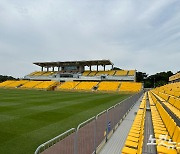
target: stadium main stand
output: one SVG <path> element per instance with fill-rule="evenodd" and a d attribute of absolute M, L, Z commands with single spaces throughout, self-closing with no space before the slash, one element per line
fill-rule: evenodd
<path fill-rule="evenodd" d="M 57 90 L 71 90 L 100 91 L 129 92 L 139 92 L 142 88 L 142 83 L 136 83 L 136 70 L 113 70 L 113 63 L 109 60 L 95 60 L 93 61 L 77 61 L 55 62 L 39 62 L 34 64 L 41 67 L 41 71 L 36 71 L 29 74 L 25 76 L 22 80 L 18 81 L 7 81 L 3 83 L 0 83 L 0 87 L 13 88 L 17 88 L 44 89 L 48 90 L 51 86 Z M 106 65 L 112 65 L 112 70 L 106 70 Z M 92 66 L 96 66 L 97 70 L 92 71 L 91 68 Z M 99 70 L 99 66 L 104 67 L 103 70 Z M 91 70 L 85 70 L 85 67 L 89 67 Z M 58 69 L 58 71 L 55 71 L 56 66 Z"/>

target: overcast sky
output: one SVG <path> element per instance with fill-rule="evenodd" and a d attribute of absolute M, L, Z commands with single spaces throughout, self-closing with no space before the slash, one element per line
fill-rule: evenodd
<path fill-rule="evenodd" d="M 125 69 L 136 69 L 151 74 L 162 71 L 172 70 L 174 73 L 180 70 L 180 0 L 0 0 L 0 74 L 21 77 L 40 68 L 33 66 L 32 62 L 43 61 L 52 61 L 109 59 L 118 67 Z"/>

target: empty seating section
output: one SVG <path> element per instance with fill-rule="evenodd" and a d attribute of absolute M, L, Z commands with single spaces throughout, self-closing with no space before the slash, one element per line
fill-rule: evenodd
<path fill-rule="evenodd" d="M 90 90 L 98 84 L 100 82 L 82 82 L 78 84 L 75 88 L 77 90 Z"/>
<path fill-rule="evenodd" d="M 37 71 L 32 73 L 31 73 L 27 76 L 47 76 L 52 75 L 57 73 L 57 71 L 54 72 L 50 71 L 47 72 L 43 71 Z"/>
<path fill-rule="evenodd" d="M 90 77 L 95 76 L 107 75 L 112 76 L 134 76 L 135 74 L 135 70 L 109 70 L 105 71 L 84 71 L 82 74 L 82 76 L 92 76 Z M 31 73 L 27 76 L 37 77 L 35 76 L 48 76 L 53 75 L 59 73 L 56 71 L 36 71 Z M 73 73 L 79 73 L 76 71 L 74 72 L 70 72 Z M 60 73 L 64 73 L 64 71 L 60 71 L 62 72 L 58 72 Z"/>
<path fill-rule="evenodd" d="M 105 82 L 101 82 L 98 86 L 98 91 L 117 91 L 119 87 L 120 83 L 121 82 L 113 82 L 103 81 Z"/>
<path fill-rule="evenodd" d="M 138 92 L 141 90 L 142 86 L 142 84 L 141 83 L 129 82 L 110 81 L 103 81 L 99 82 L 95 81 L 68 81 L 61 83 L 57 81 L 42 81 L 24 80 L 14 81 L 8 80 L 10 81 L 7 81 L 0 83 L 0 87 L 11 88 L 29 88 L 40 89 L 44 89 L 49 90 L 47 89 L 55 86 L 57 90 L 87 90 L 102 91 L 127 92 Z M 179 100 L 175 103 L 173 103 L 176 107 L 180 107 L 178 105 Z M 173 98 L 169 99 L 172 100 L 172 99 Z"/>
<path fill-rule="evenodd" d="M 172 96 L 171 95 L 168 101 L 164 99 L 155 93 L 154 94 L 164 105 L 170 109 L 173 113 L 174 114 L 180 119 L 180 99 L 176 97 Z"/>
<path fill-rule="evenodd" d="M 112 70 L 108 71 L 100 71 L 95 75 L 97 76 L 104 75 L 108 75 L 113 76 L 114 75 L 116 71 Z"/>
<path fill-rule="evenodd" d="M 179 83 L 172 83 L 174 84 L 169 84 L 162 87 L 157 88 L 153 90 L 152 91 L 154 95 L 156 95 L 157 98 L 167 107 L 180 119 L 180 97 L 179 99 L 180 94 Z M 171 94 L 169 94 L 168 90 L 166 89 L 172 89 L 171 93 Z M 175 90 L 179 93 L 174 93 L 174 91 Z M 170 95 L 173 94 L 175 94 L 173 95 Z M 174 95 L 176 95 L 175 97 Z"/>
<path fill-rule="evenodd" d="M 34 85 L 34 88 L 39 89 L 48 89 L 55 85 L 57 82 L 55 81 L 43 81 L 45 82 L 41 82 L 41 83 L 36 85 L 35 87 Z"/>
<path fill-rule="evenodd" d="M 109 75 L 109 71 L 98 71 L 96 75 L 96 76 L 105 75 Z"/>
<path fill-rule="evenodd" d="M 39 84 L 43 82 L 44 81 L 30 81 L 26 83 L 22 86 L 19 88 L 33 88 Z"/>
<path fill-rule="evenodd" d="M 130 82 L 121 82 L 120 91 L 121 92 L 127 91 L 130 92 L 137 92 L 141 91 L 142 87 L 142 83 Z"/>
<path fill-rule="evenodd" d="M 116 71 L 114 70 L 111 70 L 107 71 L 84 71 L 82 75 L 85 76 L 95 76 L 108 75 L 113 76 L 114 75 Z"/>
<path fill-rule="evenodd" d="M 107 71 L 84 71 L 83 76 L 98 76 L 102 75 L 117 76 L 134 76 L 135 74 L 135 70 L 128 70 L 130 71 L 126 70 L 111 70 Z"/>
<path fill-rule="evenodd" d="M 144 125 L 145 121 L 146 107 L 146 93 L 143 98 L 138 111 L 132 126 L 130 130 L 127 138 L 123 149 L 122 150 L 122 154 L 141 154 L 142 152 L 143 143 L 144 137 Z"/>
<path fill-rule="evenodd" d="M 84 76 L 88 76 L 90 73 L 90 71 L 84 71 L 82 75 Z"/>
<path fill-rule="evenodd" d="M 110 72 L 109 70 L 109 74 L 110 76 L 114 76 L 116 72 L 115 70 L 111 70 Z"/>
<path fill-rule="evenodd" d="M 126 70 L 117 70 L 115 74 L 115 76 L 126 76 L 128 73 L 128 71 Z"/>
<path fill-rule="evenodd" d="M 134 76 L 135 74 L 135 70 L 129 70 L 128 75 L 129 76 Z"/>
<path fill-rule="evenodd" d="M 57 90 L 70 90 L 75 88 L 79 83 L 79 82 L 72 81 L 68 81 L 63 83 L 57 87 Z"/>
<path fill-rule="evenodd" d="M 36 72 L 33 72 L 29 74 L 27 75 L 29 76 L 33 76 L 34 75 L 39 71 L 34 71 Z"/>
<path fill-rule="evenodd" d="M 44 74 L 45 72 L 38 71 L 34 74 L 32 75 L 34 76 L 40 76 Z"/>
<path fill-rule="evenodd" d="M 153 125 L 156 142 L 157 151 L 158 153 L 171 154 L 176 154 L 180 152 L 179 150 L 180 148 L 180 127 L 176 124 L 172 118 L 168 113 L 163 107 L 153 93 L 149 92 L 148 97 L 149 95 L 150 106 L 151 110 L 152 118 Z"/>
<path fill-rule="evenodd" d="M 156 91 L 171 95 L 178 97 L 180 97 L 180 82 L 175 82 L 177 83 L 173 83 L 165 85 L 161 87 L 159 87 L 155 89 Z"/>
<path fill-rule="evenodd" d="M 20 81 L 11 82 L 13 83 L 9 84 L 6 86 L 4 87 L 8 87 L 11 88 L 9 87 L 15 88 L 21 86 L 29 81 L 27 80 L 18 80 Z"/>
<path fill-rule="evenodd" d="M 8 85 L 13 83 L 14 82 L 16 81 L 12 80 L 7 80 L 9 81 L 5 81 L 1 83 L 0 82 L 0 87 L 4 87 Z"/>
<path fill-rule="evenodd" d="M 58 72 L 46 72 L 43 74 L 43 76 L 47 76 L 52 75 Z"/>

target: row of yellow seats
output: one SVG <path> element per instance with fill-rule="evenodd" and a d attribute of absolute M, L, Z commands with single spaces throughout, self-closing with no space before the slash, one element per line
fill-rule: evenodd
<path fill-rule="evenodd" d="M 83 74 L 83 76 L 96 76 L 94 75 L 99 76 L 104 74 L 113 76 L 114 75 L 116 71 L 112 70 L 108 71 L 85 71 Z"/>
<path fill-rule="evenodd" d="M 47 71 L 49 72 L 41 71 L 35 71 L 37 72 L 30 73 L 29 76 L 47 76 L 52 75 L 58 72 Z"/>
<path fill-rule="evenodd" d="M 155 136 L 157 148 L 157 152 L 159 153 L 170 154 L 177 154 L 179 151 L 178 152 L 180 140 L 180 126 L 179 128 L 171 117 L 165 110 L 162 106 L 158 101 L 156 97 L 151 93 L 150 92 L 149 98 L 150 96 L 149 100 L 154 102 L 155 106 L 150 106 L 151 108 L 152 119 Z M 168 141 L 172 141 L 176 144 L 170 144 L 173 143 Z M 175 148 L 168 148 L 170 147 L 174 146 L 173 147 Z M 163 141 L 163 145 L 162 143 Z"/>
<path fill-rule="evenodd" d="M 105 81 L 98 83 L 100 82 L 82 82 L 72 81 L 68 81 L 61 84 L 61 85 L 57 87 L 57 91 L 59 89 L 65 89 L 69 90 L 73 89 L 80 90 L 92 90 L 93 87 L 97 87 L 98 89 L 96 90 L 101 91 L 117 91 L 120 86 L 120 92 L 137 92 L 141 91 L 142 87 L 142 83 L 128 82 L 119 82 L 109 81 Z"/>
<path fill-rule="evenodd" d="M 0 87 L 4 87 L 11 84 L 15 82 L 15 80 L 8 80 L 6 81 L 5 81 L 1 83 L 0 82 Z"/>
<path fill-rule="evenodd" d="M 180 99 L 176 97 L 172 96 L 169 97 L 167 101 L 165 97 L 165 100 L 161 94 L 161 97 L 153 91 L 154 95 L 156 95 L 157 99 L 158 97 L 160 101 L 173 112 L 176 116 L 177 117 L 180 119 Z"/>
<path fill-rule="evenodd" d="M 90 90 L 94 87 L 98 85 L 97 84 L 100 82 L 81 82 L 74 88 L 77 90 Z"/>
<path fill-rule="evenodd" d="M 18 80 L 20 81 L 15 81 L 5 86 L 5 87 L 10 88 L 15 88 L 23 85 L 28 82 L 30 81 L 27 80 Z"/>
<path fill-rule="evenodd" d="M 137 92 L 141 91 L 142 87 L 142 83 L 130 82 L 121 82 L 120 90 L 121 92 L 126 91 L 133 92 Z"/>
<path fill-rule="evenodd" d="M 180 97 L 180 82 L 175 82 L 177 83 L 173 83 L 167 84 L 163 86 L 159 87 L 155 89 L 156 91 L 164 93 L 178 97 Z"/>
<path fill-rule="evenodd" d="M 180 72 L 174 75 L 169 78 L 169 81 L 173 81 L 179 79 L 180 79 Z"/>
<path fill-rule="evenodd" d="M 33 88 L 39 84 L 43 82 L 44 81 L 30 81 L 26 83 L 19 88 Z"/>
<path fill-rule="evenodd" d="M 85 71 L 83 74 L 83 76 L 95 76 L 96 74 L 96 76 L 105 74 L 108 75 L 115 76 L 113 75 L 118 76 L 134 76 L 135 74 L 135 70 L 115 70 L 117 71 L 113 70 L 108 70 L 110 71 Z"/>
<path fill-rule="evenodd" d="M 56 85 L 57 82 L 55 81 L 45 81 L 41 83 L 36 85 L 35 87 L 34 85 L 34 88 L 39 89 L 46 89 L 50 88 L 55 85 Z"/>
<path fill-rule="evenodd" d="M 57 87 L 57 90 L 70 90 L 75 88 L 80 82 L 72 81 L 68 81 L 66 82 L 65 82 L 61 84 Z"/>
<path fill-rule="evenodd" d="M 145 121 L 146 105 L 146 92 L 143 98 L 138 111 L 134 121 L 127 138 L 125 144 L 124 148 L 122 150 L 122 154 L 141 154 L 142 152 L 143 143 L 144 137 L 144 125 Z"/>
<path fill-rule="evenodd" d="M 98 91 L 117 91 L 120 84 L 120 82 L 115 82 L 103 81 L 105 82 L 101 82 L 98 86 Z"/>

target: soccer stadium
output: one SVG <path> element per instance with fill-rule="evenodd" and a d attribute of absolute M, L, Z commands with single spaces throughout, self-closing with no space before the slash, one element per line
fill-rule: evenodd
<path fill-rule="evenodd" d="M 180 0 L 0 0 L 0 154 L 180 154 L 180 27 Z"/>
<path fill-rule="evenodd" d="M 174 75 L 169 78 L 169 83 L 163 86 L 152 89 L 145 88 L 142 82 L 136 82 L 136 70 L 114 70 L 114 64 L 109 60 L 91 60 L 87 61 L 75 61 L 53 62 L 37 62 L 33 63 L 40 70 L 31 73 L 18 80 L 8 80 L 0 83 L 0 89 L 1 97 L 0 99 L 1 119 L 0 123 L 1 127 L 1 140 L 3 144 L 0 148 L 2 153 L 33 153 L 37 154 L 41 153 L 48 154 L 89 154 L 96 153 L 100 154 L 113 153 L 131 154 L 152 153 L 176 154 L 180 152 L 180 81 L 180 73 Z M 106 69 L 109 65 L 111 69 Z M 91 69 L 95 66 L 96 70 Z"/>

